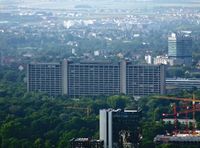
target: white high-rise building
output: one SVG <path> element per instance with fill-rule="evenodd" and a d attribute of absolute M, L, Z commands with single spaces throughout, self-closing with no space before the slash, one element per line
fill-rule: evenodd
<path fill-rule="evenodd" d="M 189 31 L 180 31 L 182 32 L 173 33 L 169 36 L 168 37 L 168 56 L 169 58 L 174 60 L 177 66 L 178 65 L 182 65 L 182 64 L 190 66 L 192 63 L 192 39 L 191 32 Z"/>

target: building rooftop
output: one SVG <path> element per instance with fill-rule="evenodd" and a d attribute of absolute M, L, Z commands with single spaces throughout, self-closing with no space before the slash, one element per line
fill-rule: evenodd
<path fill-rule="evenodd" d="M 200 143 L 200 136 L 196 136 L 189 134 L 177 134 L 179 135 L 174 135 L 170 136 L 166 135 L 158 135 L 154 138 L 154 142 L 157 143 Z"/>
<path fill-rule="evenodd" d="M 138 112 L 138 110 L 126 109 L 122 110 L 124 109 L 100 109 L 103 110 L 107 111 L 110 112 L 108 111 L 117 112 Z"/>
<path fill-rule="evenodd" d="M 188 81 L 193 82 L 200 82 L 200 79 L 192 79 L 178 78 L 167 78 L 166 80 L 167 82 L 171 81 L 176 82 L 174 81 L 179 82 L 179 81 L 182 82 L 190 82 Z"/>

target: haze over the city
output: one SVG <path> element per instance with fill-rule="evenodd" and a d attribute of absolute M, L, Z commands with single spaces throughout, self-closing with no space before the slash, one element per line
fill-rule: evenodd
<path fill-rule="evenodd" d="M 12 6 L 25 7 L 34 8 L 59 9 L 72 9 L 77 7 L 77 5 L 83 5 L 84 7 L 85 8 L 90 9 L 94 8 L 111 9 L 116 9 L 114 8 L 123 9 L 136 9 L 140 8 L 144 9 L 148 8 L 161 7 L 171 6 L 178 7 L 198 7 L 200 6 L 200 2 L 196 0 L 100 0 L 102 1 L 96 0 L 44 0 L 40 1 L 26 0 L 1 0 L 0 3 L 3 6 L 7 5 Z"/>

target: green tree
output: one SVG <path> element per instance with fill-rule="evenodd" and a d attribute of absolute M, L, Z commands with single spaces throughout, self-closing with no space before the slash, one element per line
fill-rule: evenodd
<path fill-rule="evenodd" d="M 128 96 L 120 95 L 116 95 L 114 96 L 110 96 L 107 100 L 108 105 L 113 108 L 115 109 L 120 108 L 120 109 L 124 109 L 130 101 L 130 98 Z"/>
<path fill-rule="evenodd" d="M 42 139 L 38 138 L 34 141 L 34 148 L 42 148 L 43 146 L 43 144 Z"/>

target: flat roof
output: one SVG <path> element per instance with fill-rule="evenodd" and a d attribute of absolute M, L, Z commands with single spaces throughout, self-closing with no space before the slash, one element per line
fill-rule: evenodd
<path fill-rule="evenodd" d="M 154 142 L 157 143 L 200 143 L 200 136 L 196 136 L 188 134 L 177 134 L 179 135 L 174 135 L 170 136 L 166 135 L 158 135 L 154 138 Z"/>
<path fill-rule="evenodd" d="M 113 109 L 109 108 L 111 109 L 101 109 L 100 111 L 114 112 L 139 112 L 139 110 L 135 110 L 127 109 L 121 110 L 123 109 Z"/>

